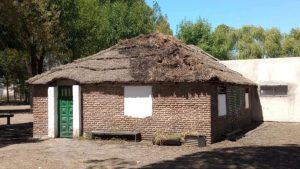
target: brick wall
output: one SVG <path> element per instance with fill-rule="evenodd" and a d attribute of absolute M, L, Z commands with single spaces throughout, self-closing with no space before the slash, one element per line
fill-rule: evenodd
<path fill-rule="evenodd" d="M 191 131 L 195 131 L 207 136 L 208 143 L 217 142 L 226 131 L 236 128 L 245 128 L 251 121 L 252 110 L 256 110 L 256 102 L 253 93 L 257 92 L 255 87 L 250 87 L 250 109 L 244 110 L 245 105 L 244 98 L 245 87 L 239 86 L 226 85 L 227 89 L 227 115 L 222 117 L 218 117 L 217 84 L 152 84 L 153 100 L 153 113 L 151 117 L 143 118 L 133 118 L 124 116 L 124 99 L 123 95 L 124 85 L 118 84 L 105 83 L 97 85 L 81 85 L 82 89 L 82 108 L 83 116 L 82 122 L 83 132 L 89 132 L 93 130 L 104 130 L 111 131 L 115 130 L 130 131 L 138 131 L 142 133 L 143 139 L 151 139 L 154 133 L 159 131 L 171 134 Z M 38 85 L 33 87 L 33 111 L 34 121 L 33 130 L 34 136 L 40 136 L 47 135 L 48 126 L 47 103 L 47 86 L 43 85 Z"/>
<path fill-rule="evenodd" d="M 252 87 L 233 85 L 225 85 L 226 89 L 226 97 L 227 111 L 227 115 L 225 116 L 218 116 L 218 112 L 217 105 L 218 107 L 218 102 L 217 95 L 218 97 L 217 89 L 214 95 L 212 97 L 212 107 L 216 107 L 216 111 L 213 111 L 212 118 L 212 141 L 215 142 L 220 140 L 224 134 L 230 131 L 240 128 L 240 129 L 244 129 L 248 127 L 252 120 L 251 113 L 252 113 L 252 109 L 254 105 L 251 104 L 251 93 L 254 92 Z M 246 88 L 249 88 L 250 103 L 251 106 L 247 109 L 245 109 L 245 92 Z M 216 85 L 216 89 L 217 87 L 219 85 Z"/>
<path fill-rule="evenodd" d="M 33 98 L 32 99 L 32 106 L 33 120 L 34 118 L 33 125 L 33 135 L 36 137 L 47 135 L 48 131 L 48 111 L 47 106 L 48 108 L 47 90 L 47 86 L 43 85 L 35 85 L 32 89 Z"/>
<path fill-rule="evenodd" d="M 154 133 L 158 131 L 164 132 L 170 134 L 191 131 L 196 131 L 206 136 L 209 143 L 211 139 L 211 97 L 214 88 L 210 85 L 204 84 L 168 84 L 152 85 L 153 101 L 153 113 L 151 117 L 143 118 L 133 118 L 124 116 L 124 99 L 123 95 L 124 91 L 123 85 L 113 84 L 103 84 L 99 85 L 82 85 L 82 90 L 83 132 L 89 132 L 93 130 L 104 130 L 111 131 L 115 130 L 130 131 L 138 131 L 142 133 L 143 139 L 151 139 Z"/>

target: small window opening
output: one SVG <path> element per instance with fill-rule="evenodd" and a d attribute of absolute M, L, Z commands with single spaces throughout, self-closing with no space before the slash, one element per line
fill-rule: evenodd
<path fill-rule="evenodd" d="M 224 87 L 218 87 L 218 115 L 221 116 L 225 116 L 227 114 L 226 99 L 226 88 Z"/>
<path fill-rule="evenodd" d="M 287 96 L 288 92 L 288 86 L 286 85 L 275 85 L 271 86 L 263 85 L 264 86 L 260 86 L 260 95 L 263 96 Z"/>
<path fill-rule="evenodd" d="M 249 88 L 246 88 L 245 93 L 245 108 L 248 109 L 250 108 L 249 99 Z"/>

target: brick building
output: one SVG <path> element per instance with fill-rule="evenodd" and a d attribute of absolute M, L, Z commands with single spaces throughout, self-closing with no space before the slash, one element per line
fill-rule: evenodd
<path fill-rule="evenodd" d="M 96 130 L 107 131 L 140 131 L 143 139 L 151 139 L 155 132 L 164 132 L 169 134 L 187 132 L 196 132 L 207 137 L 208 144 L 218 141 L 224 134 L 237 128 L 246 128 L 251 122 L 251 114 L 258 109 L 257 92 L 256 85 L 238 73 L 227 68 L 210 55 L 195 46 L 189 46 L 170 36 L 156 33 L 148 35 L 143 35 L 122 41 L 110 48 L 88 57 L 76 60 L 71 63 L 54 68 L 40 75 L 30 78 L 27 82 L 31 84 L 33 97 L 32 108 L 34 119 L 33 132 L 36 137 L 42 136 L 55 137 L 77 137 L 85 133 Z"/>

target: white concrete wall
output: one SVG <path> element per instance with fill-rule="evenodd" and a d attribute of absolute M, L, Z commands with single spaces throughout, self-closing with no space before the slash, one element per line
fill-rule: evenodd
<path fill-rule="evenodd" d="M 58 123 L 57 106 L 57 102 L 58 92 L 57 87 L 51 87 L 53 86 L 49 87 L 48 88 L 48 137 L 53 138 L 57 137 L 58 135 Z"/>
<path fill-rule="evenodd" d="M 73 137 L 75 138 L 80 136 L 81 128 L 81 93 L 80 86 L 78 85 L 74 85 L 72 86 L 73 98 Z"/>
<path fill-rule="evenodd" d="M 246 77 L 255 82 L 259 85 L 268 83 L 272 82 L 275 83 L 288 84 L 288 96 L 273 96 L 260 96 L 261 103 L 263 112 L 263 120 L 266 121 L 294 122 L 300 122 L 300 57 L 294 57 L 292 58 L 286 58 L 264 59 L 237 60 L 223 61 L 220 62 L 224 64 L 231 69 L 236 71 L 242 74 Z"/>

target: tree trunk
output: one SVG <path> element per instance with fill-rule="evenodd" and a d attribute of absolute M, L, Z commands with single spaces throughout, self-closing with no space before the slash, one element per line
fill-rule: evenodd
<path fill-rule="evenodd" d="M 31 69 L 31 76 L 33 76 L 37 75 L 37 58 L 36 53 L 37 55 L 36 46 L 37 45 L 31 45 L 30 49 L 30 53 Z"/>
<path fill-rule="evenodd" d="M 7 95 L 7 102 L 9 102 L 9 84 L 7 80 L 6 84 L 6 88 L 7 92 L 6 97 Z"/>
<path fill-rule="evenodd" d="M 39 61 L 38 59 L 38 66 L 37 64 L 38 70 L 37 74 L 38 73 L 39 74 L 43 73 L 43 64 L 45 52 L 42 52 L 42 56 L 41 54 Z"/>

